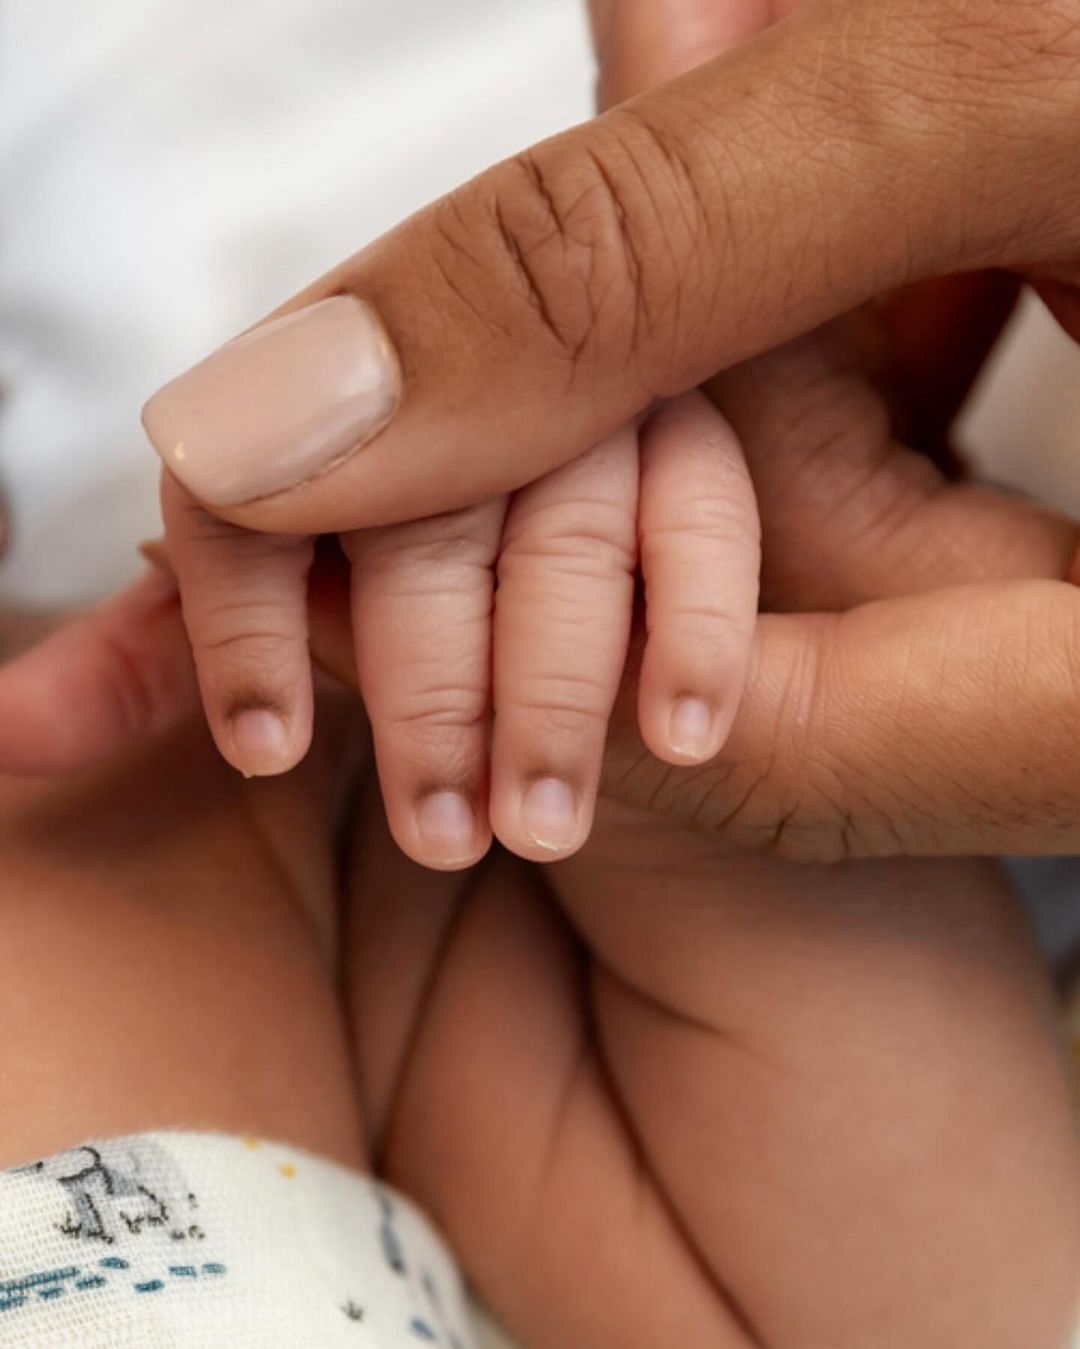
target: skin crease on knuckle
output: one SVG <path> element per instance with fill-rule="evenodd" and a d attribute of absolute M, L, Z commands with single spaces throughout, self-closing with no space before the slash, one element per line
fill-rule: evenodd
<path fill-rule="evenodd" d="M 863 736 L 863 719 L 876 726 L 881 718 L 867 717 L 865 688 L 876 681 L 888 695 L 897 695 L 891 675 L 892 646 L 884 648 L 884 666 L 877 673 L 863 661 L 847 669 L 847 617 L 821 614 L 800 616 L 800 637 L 786 636 L 783 650 L 761 652 L 762 628 L 740 720 L 720 757 L 698 769 L 673 769 L 623 745 L 605 766 L 611 794 L 721 835 L 733 846 L 800 862 L 835 862 L 865 855 L 896 855 L 936 836 L 937 820 L 922 817 L 918 782 L 926 780 L 927 768 L 912 774 L 908 792 L 902 771 L 894 776 L 880 772 L 880 763 L 896 761 L 896 744 L 881 746 Z M 747 735 L 743 725 L 758 728 Z M 769 629 L 763 640 L 773 642 Z"/>
<path fill-rule="evenodd" d="M 670 167 L 651 140 L 628 117 L 599 129 L 585 149 L 557 140 L 538 145 L 504 165 L 502 172 L 480 182 L 479 217 L 514 294 L 520 296 L 521 338 L 572 369 L 572 380 L 584 383 L 595 371 L 623 370 L 646 341 L 654 352 L 663 351 L 674 335 L 670 317 L 678 312 L 677 278 L 670 262 L 680 251 L 670 236 L 683 227 L 661 208 L 678 190 Z M 653 399 L 654 389 L 642 388 L 641 407 Z M 477 275 L 478 292 L 488 284 L 486 269 Z"/>
<path fill-rule="evenodd" d="M 820 705 L 820 666 L 837 619 L 822 615 L 806 617 L 805 639 L 796 645 L 786 663 L 755 652 L 740 722 L 770 726 L 768 737 L 741 735 L 739 722 L 719 758 L 697 768 L 674 768 L 652 757 L 622 723 L 606 763 L 602 793 L 629 804 L 642 806 L 724 837 L 733 849 L 770 852 L 796 860 L 838 860 L 849 855 L 850 821 L 844 809 L 813 788 L 807 771 Z M 622 706 L 633 705 L 633 695 Z"/>
<path fill-rule="evenodd" d="M 343 534 L 340 539 L 345 553 L 354 564 L 362 565 L 367 572 L 408 573 L 414 568 L 428 567 L 441 572 L 448 567 L 462 567 L 465 571 L 490 566 L 505 508 L 504 500 L 499 499 L 430 519 Z"/>

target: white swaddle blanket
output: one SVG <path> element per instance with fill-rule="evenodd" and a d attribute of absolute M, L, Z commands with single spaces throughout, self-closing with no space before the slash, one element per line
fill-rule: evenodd
<path fill-rule="evenodd" d="M 310 1349 L 476 1349 L 457 1274 L 440 1238 L 407 1199 L 359 1174 L 296 1149 L 255 1138 L 172 1132 L 96 1140 L 0 1174 L 0 1344 L 12 1349 Z"/>

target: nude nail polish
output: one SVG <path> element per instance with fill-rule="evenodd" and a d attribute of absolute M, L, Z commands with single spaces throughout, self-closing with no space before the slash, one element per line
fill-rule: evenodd
<path fill-rule="evenodd" d="M 198 499 L 211 507 L 236 505 L 291 488 L 332 468 L 374 437 L 392 419 L 401 397 L 401 368 L 384 328 L 372 308 L 352 295 L 338 295 L 275 319 L 234 339 L 154 394 L 143 409 L 143 425 L 167 468 Z"/>

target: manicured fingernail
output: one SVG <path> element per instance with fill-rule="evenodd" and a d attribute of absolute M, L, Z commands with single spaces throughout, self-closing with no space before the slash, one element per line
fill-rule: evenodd
<path fill-rule="evenodd" d="M 355 297 L 340 294 L 267 323 L 233 340 L 154 394 L 143 409 L 143 424 L 156 450 L 175 477 L 197 498 L 211 507 L 235 505 L 290 488 L 328 469 L 377 434 L 393 416 L 401 397 L 400 367 L 389 338 L 372 308 Z"/>
<path fill-rule="evenodd" d="M 236 764 L 247 777 L 276 775 L 292 767 L 292 755 L 286 726 L 277 714 L 262 708 L 246 708 L 231 717 L 230 727 Z"/>
<path fill-rule="evenodd" d="M 453 865 L 471 860 L 476 850 L 476 827 L 474 814 L 468 801 L 458 793 L 450 791 L 436 791 L 422 798 L 416 809 L 416 824 L 418 834 L 429 862 L 445 865 Z"/>
<path fill-rule="evenodd" d="M 549 851 L 562 853 L 573 847 L 578 841 L 580 824 L 575 797 L 568 784 L 555 778 L 548 777 L 535 780 L 526 789 L 521 800 L 520 815 L 522 827 L 536 845 Z"/>
<path fill-rule="evenodd" d="M 712 753 L 712 737 L 713 715 L 710 706 L 699 698 L 687 697 L 679 700 L 673 705 L 668 724 L 668 742 L 671 752 L 690 761 L 702 761 Z"/>

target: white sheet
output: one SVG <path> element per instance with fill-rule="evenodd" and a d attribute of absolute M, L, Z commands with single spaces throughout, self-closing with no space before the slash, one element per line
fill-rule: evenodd
<path fill-rule="evenodd" d="M 7 0 L 1 9 L 0 178 L 4 190 L 0 296 L 0 474 L 14 497 L 15 548 L 0 570 L 0 598 L 55 603 L 99 594 L 133 573 L 133 543 L 155 530 L 155 468 L 137 422 L 138 407 L 157 384 L 427 200 L 508 153 L 588 115 L 592 73 L 579 0 L 166 0 Z"/>

